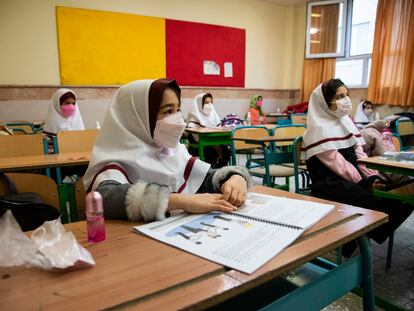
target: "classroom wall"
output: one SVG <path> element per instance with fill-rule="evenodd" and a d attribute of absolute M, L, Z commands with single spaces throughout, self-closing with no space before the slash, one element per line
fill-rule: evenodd
<path fill-rule="evenodd" d="M 245 87 L 267 89 L 299 89 L 303 59 L 305 28 L 305 7 L 284 6 L 258 0 L 154 0 L 90 0 L 86 1 L 66 0 L 0 0 L 0 45 L 2 49 L 0 60 L 0 85 L 60 85 L 55 9 L 56 6 L 66 6 L 129 13 L 228 26 L 246 29 L 246 72 Z"/>
<path fill-rule="evenodd" d="M 181 97 L 182 101 L 182 114 L 185 119 L 196 95 L 200 93 L 209 92 L 213 94 L 215 108 L 221 119 L 230 113 L 236 113 L 243 119 L 249 107 L 251 97 L 257 94 L 261 94 L 264 99 L 263 109 L 267 112 L 275 112 L 277 109 L 284 110 L 287 105 L 297 102 L 299 98 L 299 90 L 266 90 L 260 89 L 208 88 L 182 87 Z M 0 121 L 13 120 L 44 121 L 50 104 L 50 99 L 58 87 L 42 86 L 34 87 L 18 86 L 0 87 Z M 105 113 L 111 102 L 111 100 L 118 87 L 72 87 L 77 96 L 79 107 L 86 128 L 95 128 L 97 120 L 101 125 Z"/>

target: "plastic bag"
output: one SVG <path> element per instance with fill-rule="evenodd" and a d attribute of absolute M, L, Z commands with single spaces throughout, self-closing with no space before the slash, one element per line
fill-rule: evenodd
<path fill-rule="evenodd" d="M 18 266 L 23 265 L 36 267 L 48 270 L 57 269 L 78 268 L 91 267 L 96 264 L 90 253 L 78 243 L 72 232 L 66 232 L 59 218 L 52 221 L 47 221 L 41 226 L 34 230 L 30 238 L 25 235 L 20 228 L 12 213 L 8 209 L 0 220 L 0 266 L 7 267 Z"/>

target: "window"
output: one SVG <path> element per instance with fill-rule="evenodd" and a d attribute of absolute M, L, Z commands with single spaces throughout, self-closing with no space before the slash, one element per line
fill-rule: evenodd
<path fill-rule="evenodd" d="M 337 58 L 336 65 L 336 77 L 340 78 L 347 86 L 356 87 L 367 87 L 369 80 L 371 65 L 371 58 L 374 35 L 377 0 L 349 0 L 349 6 L 347 18 L 347 26 L 348 24 L 345 54 L 345 58 Z"/>

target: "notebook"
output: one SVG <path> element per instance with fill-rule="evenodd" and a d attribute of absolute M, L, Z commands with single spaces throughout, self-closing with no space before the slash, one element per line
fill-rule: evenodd
<path fill-rule="evenodd" d="M 334 205 L 324 204 L 281 197 L 271 196 L 255 193 L 249 193 L 245 204 L 236 211 L 231 213 L 213 212 L 206 214 L 190 214 L 182 213 L 166 219 L 139 226 L 134 227 L 133 230 L 170 245 L 228 267 L 248 274 L 252 273 L 296 240 L 307 229 L 319 221 L 334 209 Z"/>

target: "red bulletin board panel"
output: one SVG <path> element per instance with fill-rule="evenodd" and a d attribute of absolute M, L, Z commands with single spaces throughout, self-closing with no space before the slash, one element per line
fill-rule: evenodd
<path fill-rule="evenodd" d="M 167 78 L 176 79 L 179 85 L 194 86 L 221 86 L 244 87 L 245 75 L 245 30 L 228 27 L 166 19 L 166 66 Z M 220 75 L 204 75 L 203 70 L 203 61 L 215 61 L 220 67 Z M 231 62 L 233 67 L 233 77 L 224 77 L 224 62 Z"/>

